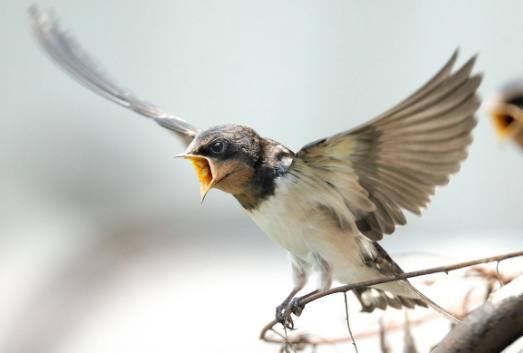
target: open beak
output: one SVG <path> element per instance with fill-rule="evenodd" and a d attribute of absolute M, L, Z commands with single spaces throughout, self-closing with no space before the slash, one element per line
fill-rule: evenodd
<path fill-rule="evenodd" d="M 515 105 L 497 101 L 490 104 L 488 108 L 498 134 L 503 139 L 511 139 L 515 137 L 523 130 L 523 110 Z"/>
<path fill-rule="evenodd" d="M 206 157 L 184 153 L 176 156 L 178 157 L 182 157 L 191 161 L 196 171 L 200 184 L 200 190 L 201 202 L 203 202 L 206 196 L 209 191 L 214 185 L 216 181 L 216 175 L 212 161 Z"/>

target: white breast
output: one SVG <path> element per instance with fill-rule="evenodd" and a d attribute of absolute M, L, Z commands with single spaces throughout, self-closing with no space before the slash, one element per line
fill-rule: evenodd
<path fill-rule="evenodd" d="M 257 225 L 276 243 L 290 252 L 299 257 L 305 259 L 309 257 L 309 250 L 306 244 L 306 234 L 309 233 L 309 225 L 304 220 L 302 216 L 310 211 L 294 197 L 290 196 L 294 193 L 289 193 L 289 184 L 287 178 L 277 178 L 276 185 L 275 194 L 271 196 L 255 209 L 249 212 L 250 216 Z"/>
<path fill-rule="evenodd" d="M 256 209 L 248 212 L 252 219 L 273 241 L 307 263 L 313 264 L 314 255 L 318 255 L 330 265 L 333 271 L 334 279 L 346 283 L 367 279 L 377 274 L 368 273 L 374 271 L 363 264 L 360 253 L 362 242 L 355 240 L 359 233 L 354 234 L 350 231 L 339 229 L 331 219 L 318 209 L 319 205 L 326 196 L 313 189 L 309 189 L 302 181 L 298 181 L 287 175 L 277 179 L 275 194 L 259 205 Z"/>
<path fill-rule="evenodd" d="M 344 203 L 339 203 L 330 188 L 321 188 L 321 181 L 307 179 L 288 174 L 276 180 L 276 187 L 274 195 L 261 203 L 256 209 L 248 212 L 252 219 L 273 241 L 314 268 L 314 259 L 318 256 L 330 265 L 334 279 L 342 283 L 353 283 L 378 277 L 382 275 L 375 267 L 365 265 L 362 260 L 362 251 L 368 252 L 373 250 L 372 242 L 359 233 L 353 221 L 353 216 Z M 377 286 L 399 295 L 418 297 L 405 282 L 394 282 Z M 321 205 L 332 207 L 343 216 L 345 221 L 352 223 L 352 228 L 340 229 L 332 215 L 321 210 Z"/>
<path fill-rule="evenodd" d="M 287 174 L 283 177 L 277 179 L 275 193 L 249 213 L 252 219 L 272 240 L 306 262 L 310 262 L 313 253 L 320 254 L 327 262 L 346 261 L 352 252 L 357 253 L 354 237 L 350 232 L 342 231 L 336 226 L 335 221 L 318 208 L 329 196 L 313 187 L 307 187 L 308 183 Z M 344 205 L 342 212 L 349 212 Z"/>

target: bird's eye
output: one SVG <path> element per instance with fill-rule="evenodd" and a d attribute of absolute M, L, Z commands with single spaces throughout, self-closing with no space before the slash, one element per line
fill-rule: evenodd
<path fill-rule="evenodd" d="M 215 154 L 220 154 L 224 152 L 225 148 L 225 143 L 221 141 L 216 141 L 218 142 L 214 142 L 210 147 L 211 152 Z"/>

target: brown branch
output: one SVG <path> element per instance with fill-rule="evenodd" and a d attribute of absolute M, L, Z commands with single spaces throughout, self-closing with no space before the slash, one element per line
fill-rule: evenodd
<path fill-rule="evenodd" d="M 404 337 L 403 341 L 404 341 L 403 349 L 404 353 L 418 353 L 418 351 L 414 337 L 412 334 L 410 322 L 407 311 L 404 311 L 405 320 L 404 329 Z"/>
<path fill-rule="evenodd" d="M 348 305 L 347 294 L 345 291 L 344 296 L 344 300 L 346 317 L 346 321 L 350 339 L 355 351 L 355 353 L 359 353 L 359 351 L 351 329 L 349 317 L 349 310 Z"/>
<path fill-rule="evenodd" d="M 506 254 L 457 263 L 452 265 L 435 267 L 423 270 L 407 272 L 397 275 L 379 278 L 375 279 L 337 287 L 321 292 L 317 293 L 306 298 L 301 304 L 305 306 L 311 302 L 335 293 L 345 293 L 350 290 L 404 279 L 442 272 L 447 273 L 454 270 L 490 262 L 499 262 L 508 259 L 523 256 L 523 251 L 519 251 Z M 273 320 L 262 328 L 260 335 L 260 339 L 266 342 L 280 344 L 284 343 L 293 344 L 312 344 L 316 345 L 323 344 L 335 344 L 345 342 L 347 339 L 312 339 L 305 335 L 300 335 L 293 337 L 288 337 L 285 341 L 267 336 L 269 331 L 277 332 L 273 328 L 279 323 L 275 320 Z"/>
<path fill-rule="evenodd" d="M 427 269 L 416 271 L 407 272 L 400 274 L 375 279 L 337 287 L 308 296 L 308 297 L 299 303 L 304 306 L 314 301 L 331 294 L 346 292 L 354 289 L 372 286 L 379 284 L 391 282 L 404 279 L 442 272 L 447 273 L 451 271 L 484 263 L 493 262 L 497 262 L 516 257 L 523 256 L 523 251 L 520 251 L 511 253 L 484 258 L 458 263 L 452 265 L 435 267 Z"/>
<path fill-rule="evenodd" d="M 277 323 L 276 321 L 272 321 L 266 325 L 262 331 L 265 330 L 265 336 L 260 338 L 267 343 L 284 344 L 286 343 L 294 346 L 297 345 L 309 345 L 313 346 L 328 345 L 333 345 L 347 343 L 352 341 L 347 336 L 330 338 L 326 338 L 304 334 L 300 334 L 293 336 L 285 337 L 278 332 L 273 328 Z M 354 340 L 356 341 L 370 338 L 380 334 L 379 329 L 375 330 L 370 330 L 354 334 Z M 409 322 L 411 326 L 415 326 L 423 324 L 438 317 L 436 313 L 425 315 L 417 319 L 413 319 Z M 394 322 L 383 327 L 384 330 L 388 333 L 401 330 L 405 327 L 403 322 Z M 272 338 L 267 335 L 269 331 L 274 332 L 280 338 Z"/>
<path fill-rule="evenodd" d="M 277 332 L 273 327 L 269 329 L 281 338 L 281 340 L 273 339 L 265 340 L 266 342 L 283 344 L 284 343 L 303 346 L 304 345 L 316 346 L 323 345 L 333 345 L 346 343 L 350 343 L 351 341 L 347 336 L 328 338 L 315 337 L 305 334 L 299 334 L 292 337 L 286 337 Z M 384 332 L 390 333 L 403 330 L 406 323 L 402 322 L 390 322 L 384 326 L 382 318 L 379 322 L 380 326 L 376 329 L 371 329 L 354 334 L 354 340 L 356 341 L 368 339 L 374 337 L 379 336 Z M 471 293 L 467 293 L 464 299 L 467 303 L 463 303 L 460 307 L 456 306 L 455 310 L 449 310 L 452 312 L 457 312 L 461 309 L 462 317 L 469 313 L 469 310 L 464 309 L 465 305 L 467 308 L 472 304 L 479 306 L 485 303 L 484 297 L 477 297 L 473 299 L 469 298 Z M 411 327 L 418 326 L 440 317 L 442 317 L 436 312 L 426 314 L 415 319 L 409 319 L 409 323 Z M 507 279 L 505 284 L 510 282 L 513 278 L 506 277 Z"/>
<path fill-rule="evenodd" d="M 391 351 L 390 346 L 387 340 L 386 331 L 387 333 L 385 326 L 383 317 L 381 317 L 379 321 L 379 336 L 380 348 L 382 353 L 390 353 Z"/>
<path fill-rule="evenodd" d="M 523 335 L 523 294 L 507 298 L 497 303 L 486 303 L 475 310 L 453 328 L 432 352 L 435 353 L 447 353 L 470 352 L 481 353 L 500 352 L 517 339 Z"/>

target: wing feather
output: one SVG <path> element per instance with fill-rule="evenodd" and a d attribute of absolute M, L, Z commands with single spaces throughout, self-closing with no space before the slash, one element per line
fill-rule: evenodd
<path fill-rule="evenodd" d="M 472 57 L 458 71 L 452 72 L 457 56 L 456 51 L 445 65 L 423 86 L 402 102 L 373 120 L 354 129 L 311 143 L 300 150 L 296 156 L 302 169 L 316 174 L 316 178 L 331 183 L 343 198 L 354 217 L 356 225 L 361 233 L 373 240 L 378 240 L 394 231 L 396 225 L 406 224 L 404 209 L 417 214 L 428 205 L 436 187 L 448 184 L 449 176 L 459 170 L 461 162 L 467 157 L 467 148 L 472 141 L 471 132 L 476 124 L 475 113 L 481 104 L 476 92 L 481 82 L 481 75 L 472 75 L 476 57 Z M 343 190 L 358 190 L 353 185 L 347 189 L 342 178 L 336 177 L 340 173 L 354 174 L 359 185 L 367 192 L 359 191 L 358 198 L 366 197 L 373 207 L 362 210 L 351 201 L 355 196 Z"/>
<path fill-rule="evenodd" d="M 117 84 L 96 62 L 69 33 L 62 29 L 54 15 L 49 11 L 43 11 L 34 4 L 29 10 L 30 17 L 34 33 L 41 46 L 54 61 L 70 75 L 80 83 L 94 92 L 111 101 L 144 116 L 151 118 L 161 126 L 172 131 L 183 139 L 185 143 L 189 144 L 198 132 L 196 128 L 182 119 L 163 111 L 154 105 L 139 98 L 130 91 Z"/>

